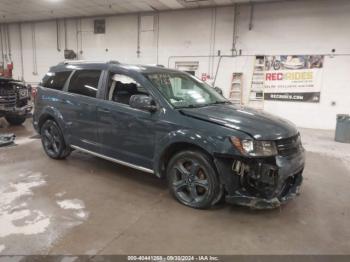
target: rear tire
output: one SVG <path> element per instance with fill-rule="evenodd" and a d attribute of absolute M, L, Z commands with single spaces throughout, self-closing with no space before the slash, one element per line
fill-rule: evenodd
<path fill-rule="evenodd" d="M 71 151 L 70 147 L 66 145 L 63 135 L 59 127 L 55 121 L 53 120 L 47 120 L 42 126 L 40 131 L 42 144 L 45 152 L 49 157 L 57 160 L 64 159 L 70 155 Z"/>
<path fill-rule="evenodd" d="M 24 123 L 26 119 L 26 118 L 25 114 L 24 116 L 5 116 L 5 118 L 10 125 L 14 125 L 15 126 L 20 125 Z"/>
<path fill-rule="evenodd" d="M 205 209 L 212 207 L 217 201 L 221 191 L 220 183 L 212 162 L 207 155 L 199 151 L 194 151 L 183 151 L 173 156 L 170 161 L 167 168 L 167 178 L 170 191 L 175 198 L 181 203 L 192 208 Z"/>

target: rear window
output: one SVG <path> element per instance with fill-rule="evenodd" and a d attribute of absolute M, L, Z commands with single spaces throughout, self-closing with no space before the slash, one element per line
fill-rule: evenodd
<path fill-rule="evenodd" d="M 70 81 L 68 92 L 73 93 L 91 97 L 96 97 L 97 92 L 98 88 L 98 83 L 100 78 L 101 72 L 100 70 L 83 70 L 79 71 L 76 71 L 72 77 Z"/>
<path fill-rule="evenodd" d="M 47 88 L 58 90 L 62 90 L 64 86 L 64 85 L 71 73 L 71 71 L 64 71 L 62 72 L 48 72 L 45 76 L 42 82 L 42 86 L 46 87 Z"/>

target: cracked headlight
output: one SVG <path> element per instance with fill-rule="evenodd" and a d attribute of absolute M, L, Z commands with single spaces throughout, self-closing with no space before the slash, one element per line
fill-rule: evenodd
<path fill-rule="evenodd" d="M 277 150 L 276 145 L 274 141 L 262 141 L 246 139 L 242 140 L 236 137 L 230 137 L 231 142 L 241 153 L 245 155 L 258 157 L 269 156 L 273 156 L 277 155 Z"/>

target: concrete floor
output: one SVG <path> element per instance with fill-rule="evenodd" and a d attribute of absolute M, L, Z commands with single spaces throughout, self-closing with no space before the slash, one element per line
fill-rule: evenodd
<path fill-rule="evenodd" d="M 164 182 L 148 174 L 140 172 L 75 151 L 67 160 L 55 161 L 48 158 L 42 149 L 40 141 L 35 135 L 29 120 L 22 126 L 14 128 L 6 126 L 5 120 L 0 120 L 0 133 L 15 132 L 17 136 L 16 146 L 0 149 L 0 254 L 203 254 L 350 254 L 350 144 L 341 144 L 332 141 L 333 132 L 316 130 L 302 130 L 303 142 L 308 151 L 304 183 L 299 197 L 280 209 L 269 211 L 255 211 L 245 208 L 223 204 L 212 210 L 201 211 L 188 208 L 176 202 L 169 194 Z"/>

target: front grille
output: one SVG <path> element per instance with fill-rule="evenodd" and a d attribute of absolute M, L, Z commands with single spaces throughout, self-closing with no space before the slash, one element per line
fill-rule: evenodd
<path fill-rule="evenodd" d="M 278 153 L 279 155 L 286 156 L 291 155 L 298 152 L 300 150 L 301 144 L 300 136 L 299 134 L 297 135 L 289 138 L 278 140 L 276 142 Z"/>
<path fill-rule="evenodd" d="M 8 108 L 15 107 L 16 103 L 16 94 L 14 90 L 15 89 L 9 88 L 0 88 L 0 106 L 4 108 Z"/>

